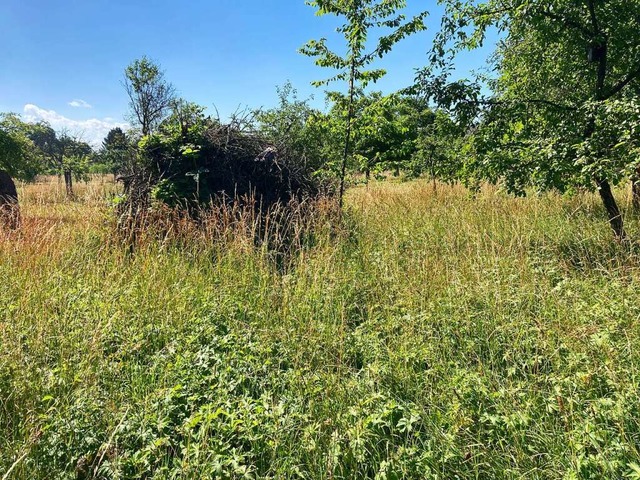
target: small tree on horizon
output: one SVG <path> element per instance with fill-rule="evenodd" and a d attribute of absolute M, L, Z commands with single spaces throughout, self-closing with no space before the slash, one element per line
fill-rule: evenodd
<path fill-rule="evenodd" d="M 74 177 L 81 177 L 86 174 L 89 158 L 93 152 L 91 146 L 82 140 L 79 135 L 75 135 L 66 130 L 56 131 L 46 121 L 32 125 L 29 134 L 30 138 L 42 154 L 53 172 L 64 177 L 66 193 L 69 198 L 74 197 L 73 182 Z"/>

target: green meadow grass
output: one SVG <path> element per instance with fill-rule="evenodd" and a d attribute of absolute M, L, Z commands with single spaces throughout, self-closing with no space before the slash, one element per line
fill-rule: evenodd
<path fill-rule="evenodd" d="M 614 243 L 596 197 L 587 193 L 569 199 L 550 195 L 515 200 L 488 188 L 474 197 L 460 187 L 440 186 L 435 194 L 429 182 L 382 183 L 350 190 L 344 230 L 337 233 L 319 219 L 312 240 L 282 265 L 241 235 L 210 241 L 195 237 L 189 242 L 148 241 L 133 254 L 113 240 L 112 221 L 106 203 L 109 184 L 86 187 L 75 202 L 65 202 L 52 185 L 23 188 L 23 230 L 0 236 L 0 479 L 197 479 L 201 478 L 408 479 L 571 479 L 640 478 L 640 294 L 640 258 L 635 247 Z M 629 215 L 630 235 L 640 239 L 640 223 Z"/>

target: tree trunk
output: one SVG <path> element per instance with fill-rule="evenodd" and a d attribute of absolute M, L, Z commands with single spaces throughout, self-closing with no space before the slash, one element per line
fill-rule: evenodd
<path fill-rule="evenodd" d="M 605 179 L 598 179 L 596 181 L 601 199 L 607 212 L 610 225 L 615 235 L 618 240 L 626 240 L 627 236 L 624 228 L 623 219 L 612 191 L 609 182 Z"/>
<path fill-rule="evenodd" d="M 352 60 L 349 82 L 349 98 L 347 122 L 345 137 L 345 142 L 342 161 L 340 178 L 339 205 L 340 211 L 342 211 L 345 186 L 346 169 L 348 157 L 350 149 L 352 124 L 354 113 L 355 81 L 356 71 L 356 65 L 355 60 Z"/>
<path fill-rule="evenodd" d="M 636 170 L 635 175 L 631 178 L 632 184 L 632 207 L 636 212 L 640 212 L 640 166 Z"/>
<path fill-rule="evenodd" d="M 20 224 L 20 213 L 16 186 L 9 174 L 4 171 L 0 171 L 0 226 L 4 226 L 12 230 L 18 228 Z"/>
<path fill-rule="evenodd" d="M 623 219 L 607 178 L 597 177 L 595 179 L 602 202 L 607 212 L 609 223 L 617 239 L 622 241 L 627 239 Z M 597 60 L 597 66 L 594 99 L 597 102 L 602 102 L 608 98 L 605 91 L 605 83 L 608 70 L 608 45 L 606 39 L 605 42 L 598 44 L 601 50 L 600 56 Z M 599 41 L 599 37 L 601 33 L 599 23 L 597 19 L 594 0 L 588 0 L 587 4 L 590 12 L 593 31 L 593 37 Z M 592 114 L 587 123 L 585 134 L 585 140 L 591 139 L 596 131 L 596 124 L 595 119 Z"/>
<path fill-rule="evenodd" d="M 436 177 L 435 164 L 434 153 L 434 149 L 432 146 L 430 153 L 429 161 L 431 178 L 432 180 L 433 190 L 434 194 L 436 193 L 437 189 Z"/>
<path fill-rule="evenodd" d="M 67 197 L 72 198 L 73 196 L 73 183 L 72 172 L 68 170 L 64 170 L 64 177 Z"/>

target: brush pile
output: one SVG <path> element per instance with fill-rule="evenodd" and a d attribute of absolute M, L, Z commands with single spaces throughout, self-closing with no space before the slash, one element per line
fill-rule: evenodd
<path fill-rule="evenodd" d="M 327 186 L 320 183 L 303 163 L 287 154 L 287 149 L 279 149 L 251 128 L 251 122 L 244 118 L 235 118 L 227 124 L 207 118 L 192 122 L 176 121 L 162 125 L 158 133 L 143 138 L 138 144 L 136 159 L 120 177 L 125 186 L 124 201 L 119 205 L 120 223 L 127 231 L 144 229 L 149 210 L 159 205 L 187 213 L 189 217 L 197 220 L 204 211 L 226 206 L 238 211 L 250 209 L 257 218 L 268 216 L 272 211 L 282 212 L 289 205 L 308 203 L 327 191 Z"/>

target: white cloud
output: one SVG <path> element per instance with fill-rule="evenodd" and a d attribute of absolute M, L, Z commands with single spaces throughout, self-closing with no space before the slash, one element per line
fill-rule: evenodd
<path fill-rule="evenodd" d="M 92 108 L 92 105 L 81 99 L 75 99 L 68 103 L 68 105 L 69 105 L 76 108 Z"/>
<path fill-rule="evenodd" d="M 33 104 L 28 104 L 24 106 L 24 119 L 29 122 L 46 121 L 55 131 L 65 130 L 90 144 L 95 147 L 99 146 L 106 135 L 112 128 L 119 127 L 125 130 L 130 126 L 126 123 L 113 121 L 111 118 L 102 119 L 93 118 L 85 120 L 73 120 L 62 115 L 53 110 L 49 110 L 43 109 Z"/>

